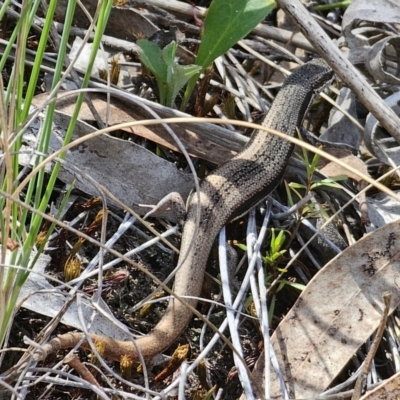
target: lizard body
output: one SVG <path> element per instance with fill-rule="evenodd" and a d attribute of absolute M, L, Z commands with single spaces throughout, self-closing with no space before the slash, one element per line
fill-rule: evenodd
<path fill-rule="evenodd" d="M 183 229 L 179 262 L 180 267 L 175 276 L 174 290 L 180 297 L 200 295 L 206 265 L 214 240 L 223 226 L 234 217 L 242 214 L 272 192 L 281 179 L 293 150 L 291 143 L 264 131 L 256 131 L 244 149 L 228 162 L 222 165 L 205 178 L 200 187 L 200 203 L 196 194 L 192 194 L 188 207 L 187 217 Z M 312 99 L 313 93 L 320 90 L 333 77 L 333 73 L 322 59 L 315 59 L 296 70 L 285 82 L 273 103 L 264 121 L 263 126 L 283 132 L 291 136 L 296 135 L 296 130 L 300 125 Z M 172 298 L 162 319 L 149 334 L 136 340 L 136 344 L 145 359 L 149 359 L 165 350 L 178 338 L 189 322 L 192 314 L 180 301 Z M 133 343 L 111 340 L 98 335 L 91 335 L 93 340 L 105 340 L 107 345 L 103 356 L 119 361 L 122 355 L 128 355 L 134 362 L 139 360 L 137 350 Z M 44 353 L 48 354 L 58 349 L 72 347 L 83 337 L 83 333 L 71 333 L 54 338 L 45 346 Z M 196 224 L 196 209 L 200 207 L 200 224 L 195 238 Z M 197 300 L 187 299 L 188 303 L 195 307 Z M 89 348 L 88 342 L 84 341 L 82 347 Z"/>

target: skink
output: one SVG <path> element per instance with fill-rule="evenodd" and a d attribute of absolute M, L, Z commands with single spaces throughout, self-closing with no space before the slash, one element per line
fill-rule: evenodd
<path fill-rule="evenodd" d="M 260 130 L 254 133 L 243 151 L 208 175 L 201 184 L 199 196 L 193 195 L 189 203 L 186 220 L 183 230 L 179 262 L 180 267 L 175 276 L 174 292 L 181 297 L 189 296 L 199 297 L 201 290 L 206 265 L 214 241 L 222 227 L 234 217 L 242 214 L 273 191 L 281 179 L 293 150 L 293 144 L 278 137 Z M 297 129 L 300 125 L 315 93 L 321 90 L 333 76 L 333 72 L 322 59 L 314 59 L 296 70 L 285 82 L 275 99 L 263 123 L 265 127 L 286 133 L 289 136 L 295 136 Z M 90 335 L 94 341 L 103 341 L 105 345 L 104 357 L 119 361 L 122 355 L 128 356 L 134 361 L 139 361 L 137 347 L 146 360 L 169 348 L 180 335 L 190 321 L 192 312 L 179 301 L 172 298 L 162 319 L 149 334 L 138 339 L 135 346 L 130 342 L 117 341 L 97 335 Z M 59 349 L 74 347 L 83 337 L 83 333 L 69 333 L 53 339 L 43 347 L 42 354 L 46 355 Z M 200 207 L 200 225 L 196 231 L 196 209 Z M 187 299 L 188 303 L 195 307 L 197 300 Z M 85 339 L 81 347 L 90 348 Z"/>

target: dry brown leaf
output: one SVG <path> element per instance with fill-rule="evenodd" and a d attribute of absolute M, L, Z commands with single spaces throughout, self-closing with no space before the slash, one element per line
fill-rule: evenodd
<path fill-rule="evenodd" d="M 400 304 L 400 219 L 375 231 L 344 251 L 323 268 L 313 279 L 273 334 L 271 340 L 284 375 L 290 398 L 309 398 L 317 395 L 327 388 L 344 367 L 357 350 L 377 328 L 383 308 L 382 294 L 386 291 L 392 291 L 393 295 L 390 313 Z M 273 398 L 282 398 L 276 378 L 273 377 L 272 388 Z"/>
<path fill-rule="evenodd" d="M 398 222 L 394 222 L 370 234 L 335 258 L 322 270 L 316 275 L 273 335 L 272 342 L 283 370 L 291 396 L 298 398 L 311 397 L 323 391 L 338 374 L 354 353 L 375 330 L 379 321 L 382 308 L 382 293 L 388 290 L 393 290 L 392 310 L 400 303 L 400 293 L 397 287 L 400 283 L 399 252 L 400 248 Z M 276 385 L 273 397 L 281 397 Z"/>
<path fill-rule="evenodd" d="M 391 378 L 385 381 L 380 385 L 364 395 L 359 400 L 398 400 L 400 397 L 400 372 L 391 377 Z"/>
<path fill-rule="evenodd" d="M 217 164 L 221 164 L 231 158 L 235 153 L 229 149 L 204 138 L 194 132 L 184 128 L 179 124 L 171 124 L 170 126 L 178 136 L 189 153 L 193 156 L 198 157 Z M 108 104 L 105 96 L 98 94 L 91 94 L 91 100 L 96 110 L 103 121 L 107 121 L 107 126 L 113 126 L 117 124 L 152 118 L 148 116 L 145 112 L 137 107 L 133 106 L 114 97 L 112 99 L 112 104 Z M 179 151 L 178 147 L 167 131 L 160 125 L 147 126 L 138 126 L 122 129 L 128 134 L 133 134 L 147 139 L 175 151 Z M 72 115 L 76 101 L 76 97 L 72 96 L 68 96 L 57 101 L 57 110 L 62 112 L 68 115 Z M 89 123 L 96 122 L 87 104 L 83 102 L 79 115 L 79 119 Z M 37 106 L 48 100 L 48 93 L 45 93 L 35 96 L 33 103 Z"/>
<path fill-rule="evenodd" d="M 329 162 L 322 168 L 320 168 L 320 172 L 331 178 L 342 175 L 346 175 L 350 178 L 355 180 L 356 182 L 360 182 L 362 179 L 357 175 L 352 173 L 345 168 L 341 166 L 334 162 Z M 325 150 L 329 153 L 339 158 L 341 161 L 366 175 L 369 175 L 366 167 L 363 161 L 357 157 L 353 155 L 344 155 L 332 153 L 330 150 Z M 343 149 L 339 151 L 343 153 Z"/>
<path fill-rule="evenodd" d="M 100 135 L 85 142 L 71 149 L 67 154 L 58 178 L 64 182 L 70 183 L 75 181 L 75 187 L 93 196 L 98 196 L 99 191 L 88 178 L 89 176 L 96 182 L 100 183 L 118 199 L 143 214 L 148 210 L 135 205 L 140 204 L 157 204 L 160 199 L 164 197 L 172 191 L 179 191 L 185 199 L 193 186 L 193 180 L 192 176 L 181 171 L 173 164 L 155 155 L 146 149 L 129 141 L 123 140 L 106 135 Z M 60 148 L 70 117 L 62 113 L 56 112 L 54 119 L 54 131 L 50 141 L 50 147 L 53 152 Z M 78 120 L 75 129 L 73 139 L 84 136 L 95 131 L 93 127 Z"/>
<path fill-rule="evenodd" d="M 7 249 L 12 251 L 19 247 L 19 243 L 14 240 L 10 238 L 7 238 L 6 241 L 7 244 L 6 245 Z"/>
<path fill-rule="evenodd" d="M 104 211 L 103 209 L 98 212 L 90 226 L 85 229 L 85 234 L 90 235 L 94 234 L 93 233 L 101 228 L 104 215 Z"/>

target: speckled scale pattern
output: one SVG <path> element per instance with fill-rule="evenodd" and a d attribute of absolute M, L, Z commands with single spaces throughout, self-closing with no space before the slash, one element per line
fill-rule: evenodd
<path fill-rule="evenodd" d="M 188 213 L 182 236 L 180 255 L 178 263 L 180 267 L 175 277 L 174 290 L 180 296 L 200 296 L 205 268 L 214 240 L 223 226 L 235 215 L 239 215 L 273 191 L 281 179 L 293 150 L 293 144 L 264 131 L 256 131 L 243 151 L 211 173 L 200 185 L 200 204 L 195 193 L 192 197 L 188 207 Z M 321 90 L 326 83 L 333 77 L 333 73 L 322 59 L 315 59 L 296 70 L 285 82 L 272 105 L 264 121 L 263 126 L 283 132 L 291 136 L 296 135 L 296 128 L 300 125 L 309 106 L 314 93 Z M 171 300 L 164 316 L 150 335 L 138 341 L 138 345 L 143 340 L 144 347 L 153 345 L 154 355 L 170 346 L 186 326 L 193 314 L 177 300 Z M 194 238 L 197 205 L 201 207 L 200 225 Z M 186 299 L 194 307 L 197 301 Z"/>

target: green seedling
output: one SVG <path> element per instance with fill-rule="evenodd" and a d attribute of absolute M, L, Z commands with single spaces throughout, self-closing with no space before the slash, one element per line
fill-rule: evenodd
<path fill-rule="evenodd" d="M 267 265 L 271 266 L 275 266 L 278 259 L 287 251 L 284 249 L 282 249 L 286 238 L 283 230 L 278 231 L 280 232 L 276 236 L 276 229 L 272 228 L 271 230 L 271 234 L 270 249 L 267 253 L 263 260 Z M 281 272 L 286 272 L 286 270 L 277 269 Z"/>
<path fill-rule="evenodd" d="M 276 235 L 276 229 L 272 228 L 271 231 L 270 249 L 267 253 L 265 257 L 262 258 L 266 264 L 271 266 L 275 266 L 277 261 L 287 250 L 282 249 L 286 238 L 284 230 L 279 231 L 278 235 Z M 247 246 L 243 244 L 237 244 L 236 246 L 242 250 L 247 252 Z"/>
<path fill-rule="evenodd" d="M 223 54 L 255 28 L 275 6 L 275 2 L 271 0 L 213 0 L 209 8 L 204 23 L 204 28 L 201 42 L 194 65 L 182 66 L 175 62 L 177 44 L 173 41 L 162 50 L 155 44 L 146 40 L 138 40 L 137 44 L 141 49 L 140 60 L 156 77 L 159 91 L 160 103 L 172 107 L 177 94 L 189 80 L 180 109 L 185 107 L 196 83 L 202 72 L 213 63 L 215 59 Z"/>
<path fill-rule="evenodd" d="M 177 47 L 177 43 L 173 41 L 162 50 L 155 44 L 147 40 L 138 40 L 137 43 L 141 49 L 140 58 L 141 62 L 151 71 L 156 78 L 158 86 L 160 103 L 169 107 L 173 106 L 175 99 L 179 92 L 191 77 L 200 71 L 202 67 L 195 65 L 179 65 L 175 60 L 175 56 Z"/>
<path fill-rule="evenodd" d="M 289 185 L 291 189 L 304 189 L 308 191 L 323 186 L 335 188 L 340 188 L 340 186 L 337 182 L 343 181 L 349 178 L 345 175 L 340 175 L 336 177 L 331 178 L 327 178 L 315 181 L 311 179 L 317 169 L 317 165 L 320 157 L 318 154 L 314 154 L 312 160 L 310 161 L 307 150 L 303 148 L 302 150 L 303 154 L 296 153 L 297 157 L 305 164 L 308 181 L 307 185 L 296 183 L 290 183 Z M 301 198 L 298 192 L 296 190 L 296 194 Z"/>

